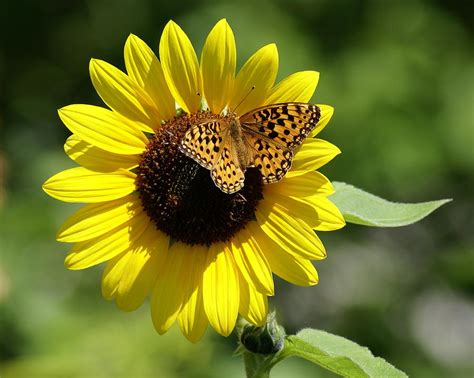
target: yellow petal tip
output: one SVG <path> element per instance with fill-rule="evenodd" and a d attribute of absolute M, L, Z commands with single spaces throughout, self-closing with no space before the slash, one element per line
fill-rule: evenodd
<path fill-rule="evenodd" d="M 106 62 L 100 59 L 95 58 L 91 58 L 89 63 L 89 67 L 90 71 L 94 71 L 96 70 L 105 64 L 106 64 Z"/>
<path fill-rule="evenodd" d="M 227 337 L 232 333 L 233 329 L 234 328 L 228 329 L 215 328 L 216 331 L 221 335 L 225 337 Z"/>
<path fill-rule="evenodd" d="M 77 270 L 77 268 L 74 268 L 74 264 L 75 263 L 71 262 L 71 256 L 67 256 L 65 259 L 64 264 L 65 268 L 69 270 Z"/>
<path fill-rule="evenodd" d="M 54 198 L 54 197 L 55 196 L 51 195 L 49 186 L 51 178 L 47 180 L 42 184 L 42 189 L 45 193 Z"/>
<path fill-rule="evenodd" d="M 131 45 L 129 44 L 140 42 L 141 40 L 138 36 L 132 33 L 131 32 L 127 38 L 125 45 L 126 46 Z"/>
<path fill-rule="evenodd" d="M 318 81 L 319 81 L 320 76 L 320 72 L 316 71 L 308 71 L 309 74 L 313 76 L 313 80 Z"/>
<path fill-rule="evenodd" d="M 70 109 L 71 105 L 66 105 L 68 106 L 65 106 L 57 110 L 60 117 L 66 113 Z"/>
<path fill-rule="evenodd" d="M 172 20 L 170 20 L 165 26 L 165 30 L 172 27 L 173 28 L 179 28 L 178 24 Z"/>
<path fill-rule="evenodd" d="M 273 50 L 272 52 L 278 53 L 278 49 L 276 43 L 271 43 L 263 47 L 265 48 Z"/>
<path fill-rule="evenodd" d="M 219 20 L 216 24 L 216 26 L 219 25 L 225 24 L 223 25 L 227 26 L 229 25 L 226 18 L 223 18 Z"/>
<path fill-rule="evenodd" d="M 326 111 L 326 113 L 330 114 L 332 116 L 334 114 L 335 108 L 333 106 L 329 105 L 325 105 Z"/>

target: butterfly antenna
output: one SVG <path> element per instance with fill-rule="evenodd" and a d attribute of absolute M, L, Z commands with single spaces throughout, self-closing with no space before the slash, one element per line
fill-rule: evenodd
<path fill-rule="evenodd" d="M 177 144 L 177 142 L 179 142 L 178 138 L 175 134 L 168 130 L 164 130 L 170 137 L 171 135 L 172 141 L 171 139 L 171 144 Z"/>
<path fill-rule="evenodd" d="M 239 103 L 233 110 L 234 114 L 235 113 L 239 106 L 247 99 L 251 92 L 255 89 L 255 85 L 253 85 L 249 91 Z"/>
<path fill-rule="evenodd" d="M 239 197 L 241 197 L 241 199 L 245 202 L 247 202 L 247 199 L 240 193 L 238 193 Z"/>

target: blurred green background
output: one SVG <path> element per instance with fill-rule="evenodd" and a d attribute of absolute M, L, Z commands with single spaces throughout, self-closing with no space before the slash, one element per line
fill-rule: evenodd
<path fill-rule="evenodd" d="M 322 137 L 338 145 L 344 153 L 323 170 L 331 179 L 345 181 L 392 200 L 410 202 L 452 197 L 456 200 L 414 226 L 397 229 L 371 229 L 350 225 L 340 232 L 321 235 L 330 256 L 317 265 L 321 284 L 310 288 L 295 287 L 277 280 L 277 296 L 270 301 L 289 333 L 310 326 L 340 334 L 366 346 L 413 377 L 472 377 L 474 373 L 474 202 L 472 197 L 474 176 L 474 81 L 472 11 L 470 1 L 382 1 L 332 0 L 261 1 L 257 2 L 117 0 L 21 1 L 6 0 L 1 4 L 0 93 L 0 377 L 110 377 L 114 376 L 195 377 L 242 377 L 244 373 L 240 358 L 230 356 L 235 346 L 235 336 L 224 339 L 209 329 L 203 342 L 193 346 L 175 329 L 160 338 L 153 329 L 147 304 L 134 313 L 122 313 L 100 297 L 101 267 L 79 272 L 68 272 L 62 265 L 68 246 L 54 242 L 55 231 L 74 207 L 48 198 L 39 188 L 45 179 L 62 169 L 73 166 L 61 149 L 68 132 L 58 119 L 55 109 L 71 103 L 101 104 L 87 76 L 90 57 L 101 58 L 123 69 L 123 45 L 130 32 L 141 37 L 156 51 L 164 23 L 173 18 L 189 35 L 199 53 L 208 31 L 222 16 L 227 18 L 236 36 L 240 65 L 261 45 L 276 41 L 280 55 L 279 79 L 294 71 L 312 69 L 322 72 L 314 102 L 334 105 L 337 111 Z M 328 375 L 305 361 L 287 360 L 275 369 L 273 377 L 304 377 Z"/>

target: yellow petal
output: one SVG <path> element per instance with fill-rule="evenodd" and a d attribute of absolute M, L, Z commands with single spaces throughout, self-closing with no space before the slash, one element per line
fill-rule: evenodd
<path fill-rule="evenodd" d="M 208 246 L 194 246 L 189 252 L 187 268 L 182 277 L 182 284 L 184 288 L 184 300 L 182 308 L 178 316 L 178 323 L 183 333 L 187 339 L 194 343 L 200 340 L 204 334 L 208 324 L 207 317 L 204 310 L 202 285 Z"/>
<path fill-rule="evenodd" d="M 230 110 L 240 115 L 244 114 L 263 105 L 275 80 L 278 69 L 278 52 L 275 44 L 270 44 L 261 48 L 253 55 L 249 59 L 240 70 L 236 78 L 232 98 L 229 106 Z"/>
<path fill-rule="evenodd" d="M 113 153 L 122 154 L 140 154 L 145 150 L 148 140 L 142 132 L 137 129 L 129 127 L 113 112 L 104 108 L 90 105 L 75 104 L 64 107 L 58 111 L 60 118 L 70 131 L 89 143 L 102 149 Z"/>
<path fill-rule="evenodd" d="M 234 259 L 243 277 L 254 287 L 259 291 L 268 295 L 274 295 L 274 285 L 270 267 L 263 253 L 253 239 L 251 234 L 244 228 L 233 238 L 231 248 Z"/>
<path fill-rule="evenodd" d="M 150 221 L 147 215 L 143 211 L 136 216 L 124 224 L 96 238 L 86 241 L 76 243 L 67 256 L 65 261 L 65 265 L 68 269 L 75 270 L 84 269 L 101 263 L 109 260 L 124 252 L 131 250 L 135 241 L 140 237 L 148 225 Z"/>
<path fill-rule="evenodd" d="M 316 195 L 329 195 L 334 193 L 334 188 L 328 179 L 322 174 L 318 172 L 311 171 L 300 175 L 285 177 L 279 183 L 272 185 L 270 190 L 277 192 L 283 196 L 290 196 L 298 198 L 305 198 Z"/>
<path fill-rule="evenodd" d="M 153 102 L 157 111 L 160 120 L 168 120 L 176 116 L 175 101 L 167 85 L 161 64 L 153 52 L 144 41 L 135 35 L 131 34 L 126 42 L 124 52 L 126 69 L 129 76 L 141 87 L 145 90 Z"/>
<path fill-rule="evenodd" d="M 129 258 L 119 283 L 116 294 L 116 302 L 118 307 L 125 311 L 132 311 L 138 308 L 144 301 L 154 286 L 158 276 L 161 274 L 167 254 L 169 241 L 169 237 L 157 229 L 154 223 L 150 222 L 140 238 L 135 242 L 132 251 L 128 252 Z"/>
<path fill-rule="evenodd" d="M 140 122 L 153 128 L 159 125 L 159 120 L 152 101 L 147 93 L 127 75 L 115 67 L 103 61 L 96 59 L 92 59 L 89 66 L 91 79 L 94 86 L 97 92 L 104 102 L 113 110 L 130 120 Z"/>
<path fill-rule="evenodd" d="M 76 135 L 72 134 L 66 141 L 64 145 L 64 149 L 67 155 L 74 161 L 85 168 L 89 170 L 100 172 L 110 172 L 118 170 L 121 168 L 128 170 L 137 166 L 139 161 L 139 155 L 122 155 L 116 154 L 103 150 L 84 141 Z"/>
<path fill-rule="evenodd" d="M 203 289 L 204 309 L 211 325 L 217 332 L 224 336 L 228 336 L 234 328 L 238 313 L 240 299 L 239 292 L 238 272 L 235 266 L 235 263 L 231 253 L 224 243 L 214 243 L 209 248 L 207 259 L 207 266 L 204 272 Z"/>
<path fill-rule="evenodd" d="M 246 281 L 241 275 L 240 277 L 239 286 L 240 290 L 240 294 L 241 298 L 239 308 L 239 313 L 248 321 L 253 324 L 257 326 L 263 326 L 266 321 L 268 310 L 268 305 L 267 296 L 257 291 L 250 285 Z"/>
<path fill-rule="evenodd" d="M 317 104 L 321 111 L 321 117 L 314 130 L 310 133 L 310 137 L 313 137 L 317 135 L 329 122 L 332 117 L 334 112 L 334 108 L 332 106 L 326 105 Z"/>
<path fill-rule="evenodd" d="M 175 242 L 168 251 L 164 268 L 158 278 L 152 294 L 151 303 L 152 320 L 156 330 L 159 334 L 163 334 L 171 327 L 180 311 L 183 304 L 184 296 L 184 288 L 182 284 L 184 278 L 184 274 L 187 270 L 188 259 L 191 247 L 181 242 Z"/>
<path fill-rule="evenodd" d="M 300 222 L 288 214 L 287 211 L 277 204 L 263 200 L 259 204 L 256 213 L 257 222 L 264 232 L 283 249 L 289 253 L 296 254 L 308 259 L 324 259 L 326 256 L 326 252 L 322 243 L 311 228 L 305 222 Z"/>
<path fill-rule="evenodd" d="M 173 96 L 181 107 L 188 113 L 196 113 L 200 108 L 202 93 L 201 76 L 197 57 L 193 47 L 189 39 L 182 29 L 173 21 L 169 21 L 165 27 L 161 37 L 159 49 L 160 57 L 164 74 L 169 88 Z"/>
<path fill-rule="evenodd" d="M 57 234 L 56 239 L 61 242 L 76 242 L 88 240 L 99 236 L 123 224 L 133 217 L 139 212 L 141 212 L 141 203 L 137 196 L 130 195 L 119 199 L 107 202 L 87 205 L 79 209 L 69 217 L 66 220 L 60 228 Z"/>
<path fill-rule="evenodd" d="M 310 260 L 305 259 L 297 255 L 291 255 L 280 250 L 280 253 L 277 253 L 271 256 L 267 256 L 274 273 L 283 279 L 293 284 L 301 286 L 312 286 L 317 284 L 319 280 L 317 272 Z"/>
<path fill-rule="evenodd" d="M 135 179 L 136 175 L 126 170 L 120 170 L 109 173 L 99 173 L 91 171 L 81 167 L 77 167 L 63 171 L 53 176 L 43 184 L 43 190 L 52 197 L 65 202 L 76 202 L 91 203 L 108 201 L 120 198 L 132 193 L 135 189 Z"/>
<path fill-rule="evenodd" d="M 313 228 L 317 227 L 319 225 L 318 214 L 315 208 L 308 203 L 296 200 L 292 197 L 282 195 L 277 191 L 272 189 L 277 185 L 269 185 L 265 187 L 264 196 L 264 200 L 269 208 L 277 207 L 286 214 L 291 214 L 295 218 L 303 220 L 309 226 Z"/>
<path fill-rule="evenodd" d="M 273 104 L 289 102 L 301 102 L 308 103 L 313 95 L 319 80 L 319 72 L 313 71 L 302 71 L 290 75 L 283 80 L 270 90 L 269 94 L 264 104 Z"/>
<path fill-rule="evenodd" d="M 315 196 L 307 198 L 297 200 L 303 201 L 309 204 L 315 208 L 318 215 L 318 219 L 319 223 L 314 229 L 321 231 L 331 231 L 339 229 L 345 226 L 345 221 L 343 216 L 338 209 L 330 200 L 323 196 Z"/>
<path fill-rule="evenodd" d="M 111 300 L 115 298 L 117 291 L 123 272 L 127 265 L 130 255 L 126 252 L 115 257 L 108 261 L 102 275 L 102 281 L 101 285 L 102 293 L 103 297 L 107 300 Z"/>
<path fill-rule="evenodd" d="M 210 32 L 204 45 L 201 57 L 201 68 L 204 94 L 208 105 L 211 111 L 215 114 L 220 114 L 230 100 L 234 84 L 236 61 L 236 49 L 234 36 L 232 30 L 226 20 L 222 18 Z"/>
<path fill-rule="evenodd" d="M 298 148 L 294 157 L 291 169 L 286 176 L 289 177 L 297 176 L 307 172 L 316 170 L 330 161 L 341 152 L 336 146 L 324 140 L 312 138 L 307 138 L 302 145 Z"/>
<path fill-rule="evenodd" d="M 318 283 L 318 276 L 316 270 L 310 260 L 303 258 L 296 254 L 290 254 L 283 249 L 263 232 L 256 222 L 253 221 L 248 223 L 247 227 L 257 241 L 265 255 L 271 267 L 273 272 L 283 279 L 294 284 L 302 286 L 310 286 Z"/>

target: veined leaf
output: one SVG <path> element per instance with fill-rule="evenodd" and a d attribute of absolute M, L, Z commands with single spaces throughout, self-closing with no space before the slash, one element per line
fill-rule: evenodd
<path fill-rule="evenodd" d="M 348 184 L 340 182 L 332 182 L 336 191 L 330 198 L 340 210 L 347 222 L 361 225 L 379 227 L 396 227 L 408 225 L 419 221 L 444 204 L 451 201 L 451 199 L 445 199 L 433 201 L 417 203 L 397 203 L 388 201 Z"/>
<path fill-rule="evenodd" d="M 323 331 L 312 329 L 304 329 L 295 335 L 287 337 L 286 344 L 282 352 L 286 357 L 295 356 L 306 359 L 324 368 L 342 376 L 354 378 L 365 377 L 380 377 L 389 378 L 407 377 L 407 375 L 379 357 L 374 357 L 368 349 L 342 337 L 331 334 Z"/>

